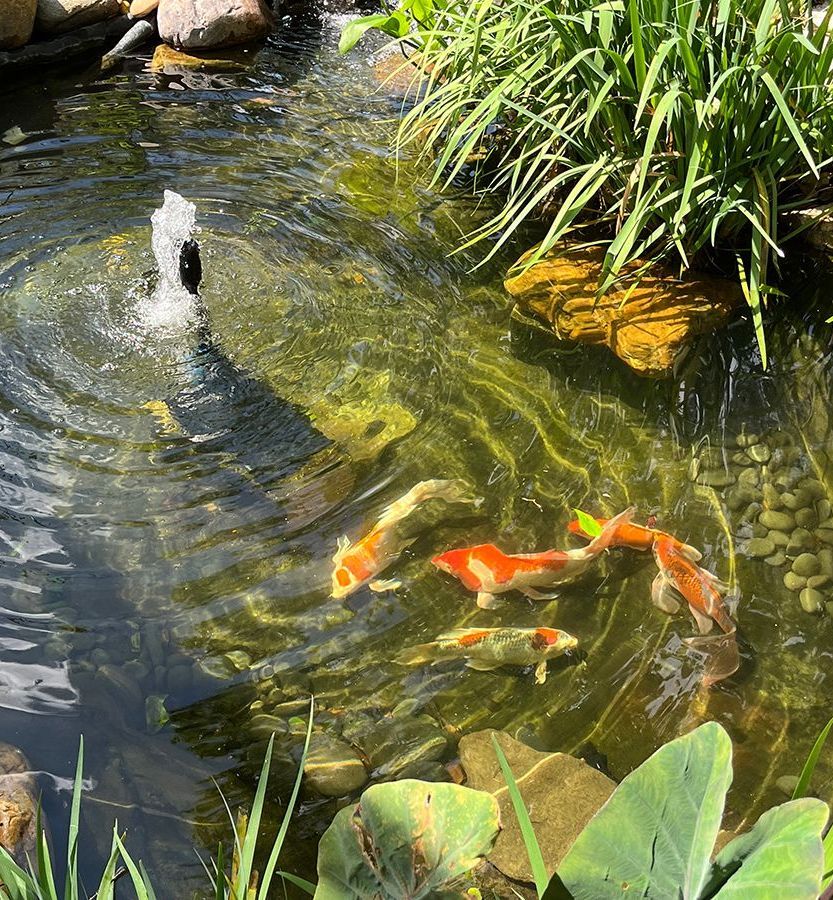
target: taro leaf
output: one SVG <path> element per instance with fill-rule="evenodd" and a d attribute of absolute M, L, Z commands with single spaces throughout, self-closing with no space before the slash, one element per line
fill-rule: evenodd
<path fill-rule="evenodd" d="M 357 805 L 340 810 L 319 843 L 317 900 L 346 900 L 350 898 L 389 900 L 413 900 L 438 897 L 450 883 L 473 867 L 490 850 L 499 830 L 499 809 L 493 795 L 452 784 L 437 784 L 411 780 L 373 785 L 365 791 Z"/>
<path fill-rule="evenodd" d="M 622 782 L 601 809 L 586 826 L 558 868 L 558 876 L 576 900 L 604 900 L 629 896 L 666 900 L 671 897 L 696 900 L 710 871 L 710 856 L 721 821 L 725 796 L 732 778 L 730 738 L 721 726 L 710 721 L 688 734 L 663 746 Z"/>
<path fill-rule="evenodd" d="M 389 18 L 387 14 L 374 14 L 354 19 L 347 23 L 342 30 L 338 48 L 340 53 L 344 54 L 352 50 L 362 37 L 365 32 L 373 28 L 380 28 Z"/>
<path fill-rule="evenodd" d="M 821 890 L 824 856 L 821 837 L 828 817 L 828 806 L 816 798 L 806 798 L 787 802 L 764 813 L 750 831 L 732 840 L 716 857 L 709 885 L 703 895 L 721 900 L 766 900 L 771 897 L 783 897 L 792 900 L 816 900 Z"/>

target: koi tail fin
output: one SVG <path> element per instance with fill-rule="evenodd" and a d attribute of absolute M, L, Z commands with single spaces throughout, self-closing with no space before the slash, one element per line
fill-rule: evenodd
<path fill-rule="evenodd" d="M 421 665 L 434 661 L 435 657 L 436 646 L 435 642 L 421 644 L 412 646 L 404 649 L 396 656 L 395 661 L 402 665 L 410 666 Z"/>
<path fill-rule="evenodd" d="M 630 507 L 607 521 L 598 535 L 592 539 L 585 549 L 589 556 L 595 556 L 601 553 L 609 547 L 615 537 L 618 527 L 631 521 L 636 511 L 636 507 Z"/>
<path fill-rule="evenodd" d="M 684 640 L 684 644 L 696 652 L 704 655 L 704 666 L 702 680 L 703 685 L 708 687 L 734 674 L 740 666 L 740 658 L 735 629 L 729 632 L 715 636 L 688 638 Z"/>
<path fill-rule="evenodd" d="M 450 503 L 468 503 L 478 507 L 482 502 L 482 498 L 477 498 L 472 495 L 469 488 L 464 482 L 456 480 L 432 479 L 419 482 L 401 497 L 389 505 L 384 511 L 374 530 L 387 528 L 400 522 L 409 516 L 424 502 L 434 499 L 442 499 Z"/>

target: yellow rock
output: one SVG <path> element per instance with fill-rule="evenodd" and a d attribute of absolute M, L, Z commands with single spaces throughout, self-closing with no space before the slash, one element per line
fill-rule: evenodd
<path fill-rule="evenodd" d="M 129 13 L 132 17 L 137 18 L 147 16 L 157 8 L 159 4 L 159 0 L 132 0 L 129 6 Z"/>
<path fill-rule="evenodd" d="M 159 44 L 156 49 L 151 64 L 151 71 L 172 74 L 186 70 L 227 71 L 239 70 L 247 68 L 251 65 L 255 57 L 255 53 L 247 50 L 226 49 L 219 51 L 192 51 L 188 53 L 176 50 L 165 44 Z"/>
<path fill-rule="evenodd" d="M 595 294 L 601 274 L 603 248 L 563 249 L 552 252 L 525 272 L 507 279 L 504 284 L 520 311 L 533 314 L 548 324 L 557 339 L 606 345 L 624 362 L 640 375 L 657 378 L 670 375 L 675 364 L 695 337 L 717 330 L 744 301 L 739 283 L 691 271 L 684 282 L 670 272 L 658 269 L 637 279 L 633 275 L 642 263 L 636 261 L 626 271 L 626 278 L 600 299 Z M 519 267 L 529 254 L 517 261 Z"/>

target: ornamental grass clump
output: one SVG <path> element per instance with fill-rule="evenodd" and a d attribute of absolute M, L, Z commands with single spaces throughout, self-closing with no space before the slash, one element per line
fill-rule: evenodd
<path fill-rule="evenodd" d="M 435 179 L 448 183 L 463 171 L 474 171 L 476 189 L 503 196 L 502 209 L 468 238 L 466 246 L 488 239 L 492 257 L 527 219 L 541 219 L 547 231 L 527 265 L 537 261 L 565 236 L 605 246 L 600 295 L 625 274 L 633 275 L 634 260 L 675 262 L 683 271 L 713 249 L 734 252 L 765 363 L 761 311 L 774 279 L 770 269 L 788 235 L 778 230 L 782 212 L 808 205 L 826 186 L 822 173 L 833 155 L 830 13 L 814 28 L 809 4 L 783 0 L 612 0 L 596 4 L 574 0 L 405 0 L 397 14 L 352 22 L 343 36 L 342 49 L 348 49 L 368 26 L 381 28 L 417 50 L 416 103 L 401 122 L 400 143 L 418 143 L 439 158 Z"/>

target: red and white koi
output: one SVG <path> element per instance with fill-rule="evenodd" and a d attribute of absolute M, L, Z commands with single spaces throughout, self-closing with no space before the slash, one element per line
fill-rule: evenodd
<path fill-rule="evenodd" d="M 694 547 L 679 541 L 671 535 L 654 528 L 655 518 L 651 517 L 647 526 L 641 526 L 631 522 L 626 522 L 618 526 L 610 544 L 611 547 L 621 546 L 643 551 L 649 551 L 653 549 L 654 543 L 658 538 L 667 538 L 674 541 L 680 552 L 693 562 L 697 562 L 702 558 L 702 554 Z M 568 523 L 567 529 L 570 533 L 583 537 L 591 537 L 583 529 L 580 522 L 576 519 Z M 596 518 L 598 525 L 603 527 L 609 520 Z"/>
<path fill-rule="evenodd" d="M 404 535 L 397 527 L 423 503 L 433 499 L 442 499 L 448 502 L 477 504 L 477 500 L 471 496 L 465 484 L 455 480 L 432 479 L 417 483 L 408 492 L 388 506 L 379 520 L 365 536 L 354 544 L 345 536 L 338 539 L 338 550 L 333 558 L 334 567 L 332 575 L 332 597 L 336 599 L 345 598 L 367 583 L 371 589 L 380 591 L 394 589 L 400 585 L 397 580 L 375 581 L 376 576 L 398 559 L 402 552 L 416 540 L 417 535 Z"/>
<path fill-rule="evenodd" d="M 470 590 L 477 592 L 477 605 L 488 609 L 496 604 L 496 594 L 517 590 L 533 600 L 549 600 L 558 596 L 558 592 L 542 593 L 537 588 L 553 588 L 573 581 L 583 575 L 601 553 L 610 546 L 620 526 L 630 521 L 635 508 L 629 508 L 609 521 L 598 535 L 586 547 L 567 551 L 555 550 L 529 554 L 506 554 L 492 543 L 448 551 L 435 557 L 432 562 L 443 571 L 455 576 Z"/>
<path fill-rule="evenodd" d="M 406 649 L 398 658 L 401 663 L 410 665 L 430 663 L 448 659 L 465 658 L 467 667 L 478 670 L 492 670 L 505 665 L 535 665 L 535 683 L 544 683 L 546 679 L 547 661 L 563 654 L 576 647 L 578 643 L 577 639 L 566 632 L 549 627 L 531 628 L 459 628 L 440 635 L 433 641 Z"/>

